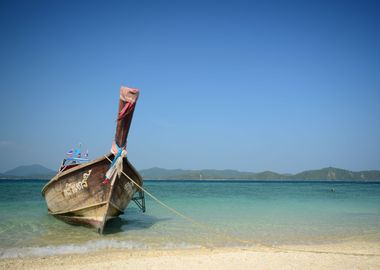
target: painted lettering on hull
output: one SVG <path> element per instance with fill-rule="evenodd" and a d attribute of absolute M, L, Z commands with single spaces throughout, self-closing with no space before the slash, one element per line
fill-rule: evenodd
<path fill-rule="evenodd" d="M 81 181 L 74 183 L 66 183 L 65 187 L 63 191 L 64 196 L 67 197 L 71 196 L 86 188 L 88 188 L 88 184 L 87 181 L 92 171 L 93 170 L 89 170 L 89 171 L 83 174 L 83 177 Z"/>

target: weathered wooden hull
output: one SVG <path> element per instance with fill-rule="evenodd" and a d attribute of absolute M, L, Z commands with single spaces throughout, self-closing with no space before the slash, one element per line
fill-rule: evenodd
<path fill-rule="evenodd" d="M 103 157 L 88 163 L 80 165 L 59 173 L 48 182 L 43 189 L 42 193 L 46 200 L 48 207 L 48 212 L 58 218 L 68 223 L 74 224 L 91 226 L 97 229 L 98 232 L 102 233 L 107 221 L 122 214 L 124 210 L 128 205 L 136 192 L 141 190 L 122 174 L 110 181 L 105 180 L 105 175 L 110 166 L 110 161 L 105 157 Z M 127 175 L 134 181 L 141 186 L 143 181 L 140 175 L 128 161 L 126 157 L 123 160 L 123 171 Z M 112 160 L 115 157 L 111 154 L 107 156 Z"/>

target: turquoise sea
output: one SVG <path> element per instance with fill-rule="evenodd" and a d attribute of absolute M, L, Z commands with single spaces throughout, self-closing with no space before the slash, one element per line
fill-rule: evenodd
<path fill-rule="evenodd" d="M 175 215 L 146 196 L 147 212 L 142 214 L 132 201 L 125 214 L 111 221 L 103 236 L 86 227 L 68 225 L 47 214 L 46 204 L 40 192 L 46 181 L 38 180 L 0 180 L 0 258 L 6 258 L 24 256 L 45 256 L 49 255 L 85 252 L 106 249 L 150 249 L 154 248 L 169 249 L 176 248 L 254 246 L 260 243 L 272 245 L 293 244 L 314 244 L 337 243 L 348 241 L 380 241 L 380 182 L 359 182 L 248 181 L 145 181 L 145 188 L 171 207 L 203 224 L 199 226 Z"/>

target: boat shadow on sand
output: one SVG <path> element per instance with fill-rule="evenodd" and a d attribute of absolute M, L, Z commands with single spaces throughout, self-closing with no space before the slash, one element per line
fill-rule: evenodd
<path fill-rule="evenodd" d="M 103 234 L 113 234 L 133 230 L 143 230 L 147 229 L 151 227 L 156 223 L 166 221 L 171 219 L 169 218 L 159 218 L 143 214 L 134 213 L 130 215 L 132 213 L 128 213 L 129 215 L 125 218 L 122 216 L 114 218 L 108 221 L 104 229 Z"/>

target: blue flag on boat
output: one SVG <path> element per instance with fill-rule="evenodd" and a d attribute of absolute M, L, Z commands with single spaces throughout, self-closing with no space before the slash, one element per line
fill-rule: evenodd
<path fill-rule="evenodd" d="M 81 149 L 76 149 L 74 155 L 74 157 L 80 158 L 81 156 Z"/>
<path fill-rule="evenodd" d="M 72 149 L 71 149 L 65 154 L 69 157 L 72 157 L 73 155 L 74 150 Z"/>

